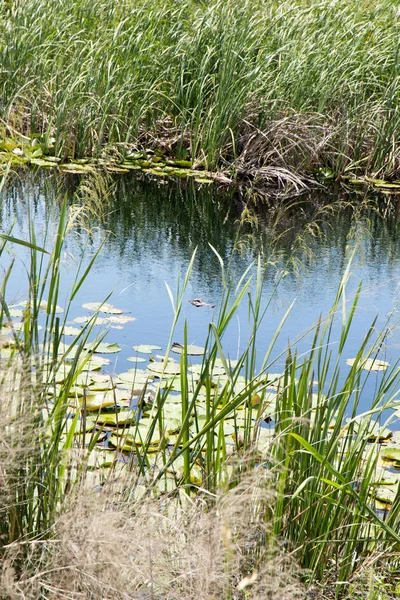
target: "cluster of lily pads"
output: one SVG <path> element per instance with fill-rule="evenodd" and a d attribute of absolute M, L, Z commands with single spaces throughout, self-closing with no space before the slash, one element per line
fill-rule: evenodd
<path fill-rule="evenodd" d="M 250 382 L 240 373 L 232 380 L 231 370 L 238 364 L 216 358 L 206 366 L 205 349 L 199 346 L 173 343 L 168 354 L 159 354 L 163 349 L 156 345 L 141 344 L 133 346 L 134 353 L 126 359 L 134 366 L 118 373 L 104 372 L 104 368 L 110 371 L 111 360 L 107 356 L 121 352 L 119 344 L 96 340 L 78 349 L 78 345 L 62 342 L 57 346 L 60 359 L 56 373 L 52 372 L 46 387 L 47 391 L 43 414 L 45 421 L 52 410 L 53 402 L 64 391 L 67 383 L 68 411 L 61 446 L 72 429 L 77 446 L 90 445 L 94 448 L 89 457 L 89 468 L 105 477 L 107 469 L 118 464 L 120 468 L 126 468 L 130 458 L 135 457 L 143 451 L 152 459 L 153 468 L 161 459 L 165 462 L 175 449 L 174 459 L 168 469 L 168 476 L 162 480 L 163 489 L 174 489 L 182 476 L 183 458 L 176 449 L 182 446 L 182 428 L 188 427 L 189 438 L 200 438 L 198 456 L 191 466 L 190 483 L 196 486 L 203 485 L 204 471 L 202 467 L 201 433 L 223 408 L 227 392 L 231 399 L 242 395 L 243 401 L 220 419 L 212 430 L 214 451 L 225 459 L 236 454 L 242 447 L 244 438 L 250 434 L 258 460 L 266 460 L 275 434 L 273 425 L 279 414 L 277 403 L 285 385 L 284 373 L 265 373 Z M 375 444 L 379 452 L 376 477 L 370 493 L 378 508 L 389 508 L 395 497 L 399 482 L 400 462 L 400 431 L 393 432 L 370 418 L 361 416 L 351 420 L 353 433 L 360 429 L 370 444 Z M 109 303 L 84 303 L 82 307 L 94 314 L 75 318 L 72 325 L 64 325 L 62 332 L 65 336 L 76 336 L 82 331 L 76 324 L 82 325 L 92 320 L 94 324 L 121 327 L 135 319 Z M 9 359 L 16 351 L 15 333 L 21 324 L 13 321 L 3 326 L 0 342 L 2 359 Z M 369 371 L 384 371 L 390 365 L 384 360 L 365 358 L 362 367 Z M 315 411 L 328 400 L 321 392 L 312 394 L 309 418 L 312 424 Z M 9 318 L 23 318 L 26 302 L 9 309 Z M 80 364 L 71 382 L 72 361 L 78 351 Z M 186 394 L 186 405 L 191 407 L 189 416 L 183 408 L 182 394 Z M 205 368 L 210 368 L 207 387 L 204 383 Z M 348 435 L 349 423 L 342 427 L 343 436 Z M 47 310 L 47 302 L 41 302 L 40 309 Z M 347 359 L 347 365 L 352 366 L 355 359 Z M 181 360 L 182 353 L 186 359 L 187 363 Z M 203 362 L 194 362 L 195 357 Z"/>
<path fill-rule="evenodd" d="M 168 157 L 162 149 L 156 150 L 148 149 L 137 152 L 127 152 L 124 157 L 88 158 L 70 160 L 63 163 L 60 158 L 54 155 L 54 148 L 55 138 L 46 135 L 34 134 L 30 137 L 24 136 L 0 139 L 0 164 L 10 164 L 14 166 L 29 165 L 44 168 L 55 168 L 64 173 L 82 174 L 93 172 L 98 168 L 102 168 L 111 173 L 128 173 L 132 171 L 138 171 L 153 176 L 161 177 L 172 176 L 183 178 L 192 178 L 198 183 L 209 184 L 213 182 L 214 174 L 203 169 L 200 165 L 195 165 L 192 161 Z"/>

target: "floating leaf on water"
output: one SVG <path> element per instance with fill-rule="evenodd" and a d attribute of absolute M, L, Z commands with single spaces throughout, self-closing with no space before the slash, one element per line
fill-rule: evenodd
<path fill-rule="evenodd" d="M 115 390 L 115 394 L 113 391 L 94 393 L 89 392 L 85 397 L 80 398 L 80 406 L 85 407 L 87 411 L 97 411 L 102 408 L 105 408 L 113 406 L 118 403 L 118 390 Z"/>
<path fill-rule="evenodd" d="M 133 356 L 135 357 L 127 357 L 126 361 L 127 360 L 131 362 L 137 363 L 142 362 L 146 362 L 146 359 L 142 357 L 137 357 Z"/>
<path fill-rule="evenodd" d="M 378 359 L 372 359 L 361 359 L 358 363 L 364 370 L 373 371 L 381 371 L 385 370 L 390 366 L 388 362 Z M 352 367 L 355 363 L 357 359 L 353 358 L 354 359 L 347 359 L 346 364 Z"/>
<path fill-rule="evenodd" d="M 205 183 L 205 184 L 209 184 L 213 183 L 213 180 L 211 179 L 206 178 L 202 177 L 196 177 L 195 180 L 195 182 L 202 184 Z"/>
<path fill-rule="evenodd" d="M 199 346 L 193 345 L 189 344 L 191 345 L 187 345 L 186 350 L 187 355 L 199 356 L 204 354 L 205 350 L 204 348 Z M 181 354 L 183 353 L 184 348 L 181 344 L 174 342 L 171 347 L 171 350 L 176 353 Z"/>
<path fill-rule="evenodd" d="M 110 320 L 106 317 L 101 317 L 97 315 L 94 315 L 90 317 L 89 316 L 85 316 L 77 317 L 73 320 L 75 323 L 82 324 L 86 323 L 90 321 L 96 326 L 101 325 L 108 325 Z"/>
<path fill-rule="evenodd" d="M 102 366 L 109 365 L 111 361 L 107 358 L 97 355 L 92 354 L 90 358 L 85 364 L 82 368 L 82 370 L 86 371 L 97 370 L 101 369 Z"/>
<path fill-rule="evenodd" d="M 20 309 L 10 309 L 9 312 L 10 316 L 14 318 L 21 317 L 22 319 L 23 315 L 23 311 Z"/>
<path fill-rule="evenodd" d="M 137 320 L 133 317 L 125 315 L 118 315 L 116 316 L 112 316 L 108 317 L 108 321 L 111 323 L 124 324 Z"/>
<path fill-rule="evenodd" d="M 95 449 L 89 454 L 89 458 L 87 462 L 88 469 L 98 469 L 111 467 L 114 463 L 118 456 L 116 452 L 95 446 Z"/>
<path fill-rule="evenodd" d="M 130 170 L 125 168 L 121 165 L 122 166 L 119 166 L 108 164 L 109 165 L 105 165 L 106 170 L 111 173 L 116 173 L 121 174 L 130 172 L 128 171 Z"/>
<path fill-rule="evenodd" d="M 142 370 L 133 370 L 125 372 L 119 373 L 117 376 L 118 382 L 121 382 L 132 387 L 134 385 L 146 384 L 149 379 L 153 379 L 152 375 Z"/>
<path fill-rule="evenodd" d="M 43 168 L 53 168 L 57 166 L 57 163 L 43 159 L 39 158 L 33 158 L 35 157 L 31 158 L 30 163 L 39 167 Z"/>
<path fill-rule="evenodd" d="M 100 413 L 97 417 L 97 421 L 100 425 L 103 424 L 111 425 L 115 426 L 119 426 L 133 423 L 135 416 L 135 410 L 121 410 L 120 412 Z"/>
<path fill-rule="evenodd" d="M 149 345 L 141 344 L 143 345 L 139 345 L 133 346 L 133 349 L 137 352 L 143 353 L 146 354 L 150 354 L 154 351 L 163 349 L 161 347 L 153 345 Z"/>
<path fill-rule="evenodd" d="M 380 456 L 384 459 L 388 461 L 400 461 L 400 447 L 390 447 L 390 445 L 388 446 L 382 447 L 380 451 Z"/>
<path fill-rule="evenodd" d="M 93 352 L 99 354 L 116 353 L 122 351 L 118 344 L 114 343 L 110 344 L 103 342 L 100 343 L 94 342 L 84 347 L 84 350 L 88 352 Z"/>
<path fill-rule="evenodd" d="M 114 307 L 114 306 L 108 303 L 94 302 L 92 303 L 86 303 L 82 305 L 82 307 L 88 310 L 102 312 L 108 314 L 113 314 L 117 315 L 122 314 L 123 311 Z"/>
<path fill-rule="evenodd" d="M 109 376 L 108 380 L 103 382 L 99 381 L 100 382 L 93 382 L 90 386 L 90 391 L 103 391 L 112 390 L 115 388 L 115 384 Z"/>
<path fill-rule="evenodd" d="M 63 333 L 63 335 L 70 336 L 78 335 L 81 333 L 81 329 L 71 326 L 65 326 L 62 331 Z"/>
<path fill-rule="evenodd" d="M 380 486 L 373 489 L 373 495 L 378 501 L 388 505 L 391 505 L 396 497 L 397 493 L 397 485 L 394 489 L 392 486 Z"/>
<path fill-rule="evenodd" d="M 399 475 L 396 473 L 391 472 L 386 469 L 382 469 L 382 472 L 376 477 L 374 482 L 373 483 L 374 485 L 383 486 L 385 485 L 392 486 L 396 485 L 399 481 Z"/>
<path fill-rule="evenodd" d="M 59 166 L 62 171 L 66 173 L 79 174 L 88 172 L 92 172 L 94 170 L 92 166 L 83 164 L 80 164 L 76 162 L 74 163 L 68 163 L 60 164 Z"/>
<path fill-rule="evenodd" d="M 61 314 L 65 311 L 64 310 L 63 308 L 57 305 L 55 306 L 57 307 L 51 306 L 51 312 L 53 312 L 56 314 Z M 47 310 L 48 308 L 48 303 L 46 300 L 42 300 L 39 305 L 39 310 Z M 20 303 L 21 306 L 27 306 L 28 302 L 26 300 L 21 302 Z"/>
<path fill-rule="evenodd" d="M 169 362 L 165 365 L 164 362 L 150 362 L 147 367 L 148 370 L 157 374 L 168 374 L 166 375 L 179 374 L 180 372 L 180 365 L 177 363 L 173 363 Z"/>

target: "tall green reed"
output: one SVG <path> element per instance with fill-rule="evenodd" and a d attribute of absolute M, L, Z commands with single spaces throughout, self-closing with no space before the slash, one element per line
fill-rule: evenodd
<path fill-rule="evenodd" d="M 2 69 L 0 73 L 1 117 L 5 131 L 13 135 L 39 131 L 55 137 L 55 153 L 61 157 L 100 154 L 103 148 L 122 143 L 166 143 L 175 153 L 189 152 L 193 158 L 212 167 L 231 165 L 243 149 L 243 135 L 260 130 L 270 145 L 263 157 L 251 156 L 269 165 L 308 169 L 323 165 L 343 174 L 345 168 L 387 176 L 398 172 L 397 91 L 398 16 L 391 0 L 355 2 L 268 2 L 264 0 L 196 2 L 146 2 L 134 6 L 130 0 L 97 3 L 95 12 L 89 0 L 79 0 L 71 11 L 69 3 L 46 0 L 39 5 L 34 2 L 14 3 L 3 13 L 0 47 Z M 282 125 L 294 116 L 290 135 Z"/>

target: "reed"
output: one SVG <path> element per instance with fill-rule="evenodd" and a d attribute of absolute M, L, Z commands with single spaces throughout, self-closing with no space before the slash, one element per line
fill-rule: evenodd
<path fill-rule="evenodd" d="M 197 2 L 164 2 L 100 1 L 95 7 L 87 0 L 79 0 L 72 11 L 66 0 L 37 2 L 4 2 L 0 24 L 1 90 L 0 114 L 5 134 L 41 133 L 55 139 L 54 153 L 61 158 L 100 154 L 107 148 L 128 144 L 161 146 L 179 157 L 189 156 L 196 162 L 254 178 L 254 168 L 261 179 L 286 180 L 293 185 L 288 174 L 302 176 L 319 168 L 329 168 L 335 176 L 348 173 L 393 178 L 398 176 L 399 149 L 398 126 L 398 14 L 392 0 L 381 0 L 377 3 L 348 1 L 310 3 L 304 0 L 273 2 L 262 0 Z"/>

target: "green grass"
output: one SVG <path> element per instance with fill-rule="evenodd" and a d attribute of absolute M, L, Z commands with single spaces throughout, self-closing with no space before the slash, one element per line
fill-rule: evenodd
<path fill-rule="evenodd" d="M 180 158 L 188 156 L 212 169 L 225 169 L 255 181 L 290 181 L 289 173 L 300 175 L 320 167 L 331 169 L 334 175 L 353 173 L 396 179 L 399 166 L 398 87 L 399 19 L 396 5 L 390 0 L 372 3 L 367 0 L 271 2 L 264 0 L 167 1 L 100 0 L 97 4 L 84 0 L 71 4 L 63 0 L 12 2 L 3 4 L 0 25 L 0 115 L 6 135 L 40 132 L 55 140 L 55 154 L 61 158 L 100 155 L 105 148 L 123 148 L 125 144 L 163 146 Z"/>

